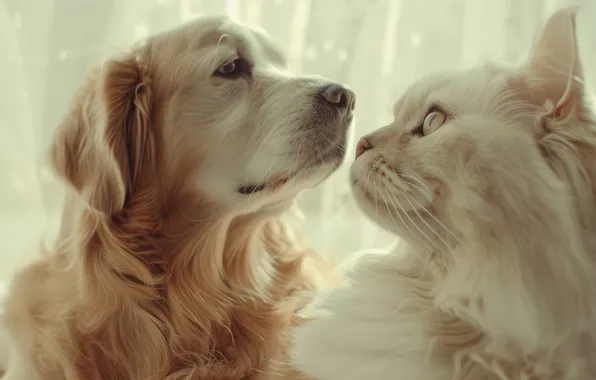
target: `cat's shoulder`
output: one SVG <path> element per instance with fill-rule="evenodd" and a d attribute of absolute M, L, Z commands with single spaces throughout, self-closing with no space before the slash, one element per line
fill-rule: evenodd
<path fill-rule="evenodd" d="M 344 380 L 393 378 L 397 373 L 402 378 L 416 378 L 435 379 L 434 374 L 420 373 L 428 367 L 423 364 L 426 351 L 430 343 L 423 316 L 418 314 L 410 305 L 419 301 L 412 298 L 415 294 L 397 270 L 402 259 L 396 249 L 388 252 L 358 252 L 341 265 L 347 279 L 345 285 L 330 292 L 320 294 L 309 308 L 308 313 L 309 322 L 296 330 L 292 355 L 292 359 L 299 368 L 314 377 L 323 380 Z"/>

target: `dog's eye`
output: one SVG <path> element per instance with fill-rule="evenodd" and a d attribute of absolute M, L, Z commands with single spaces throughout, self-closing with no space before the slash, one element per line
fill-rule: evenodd
<path fill-rule="evenodd" d="M 240 58 L 235 59 L 227 62 L 220 66 L 214 73 L 215 77 L 216 76 L 227 78 L 236 78 L 240 76 L 249 74 L 250 68 L 249 64 L 244 59 Z"/>

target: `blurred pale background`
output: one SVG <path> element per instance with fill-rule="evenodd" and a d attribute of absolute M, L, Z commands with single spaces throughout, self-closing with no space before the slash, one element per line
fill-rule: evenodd
<path fill-rule="evenodd" d="M 258 25 L 269 32 L 289 57 L 294 70 L 300 73 L 320 74 L 350 85 L 358 95 L 355 134 L 362 135 L 390 121 L 391 104 L 405 87 L 418 77 L 439 69 L 465 67 L 490 59 L 515 63 L 525 58 L 538 29 L 552 11 L 562 6 L 580 4 L 585 7 L 580 14 L 581 51 L 588 76 L 593 76 L 596 66 L 596 45 L 595 0 L 325 0 L 0 0 L 0 279 L 6 277 L 16 265 L 25 262 L 36 250 L 42 238 L 49 239 L 56 230 L 62 198 L 61 186 L 52 178 L 45 155 L 54 126 L 66 110 L 74 91 L 81 83 L 85 70 L 104 56 L 121 50 L 134 41 L 201 15 L 227 14 L 242 21 Z M 392 239 L 366 221 L 350 198 L 346 166 L 321 187 L 304 195 L 300 202 L 309 221 L 307 232 L 309 243 L 339 262 L 346 253 L 366 247 L 383 247 Z"/>

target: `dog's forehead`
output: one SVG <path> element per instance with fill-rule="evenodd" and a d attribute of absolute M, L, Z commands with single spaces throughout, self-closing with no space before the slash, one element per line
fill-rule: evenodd
<path fill-rule="evenodd" d="M 265 32 L 255 27 L 249 26 L 236 22 L 225 16 L 219 17 L 201 17 L 184 24 L 176 28 L 154 36 L 148 40 L 148 44 L 152 50 L 160 51 L 160 56 L 183 54 L 190 50 L 199 50 L 216 48 L 225 54 L 226 49 L 220 49 L 224 47 L 246 56 L 253 61 L 265 61 L 281 67 L 286 67 L 286 60 L 284 55 Z"/>
<path fill-rule="evenodd" d="M 223 41 L 227 44 L 242 43 L 247 40 L 250 41 L 252 38 L 250 29 L 244 26 L 234 22 L 226 18 L 207 18 L 203 19 L 199 19 L 194 22 L 185 30 L 188 38 L 195 41 L 195 45 L 202 48 L 211 46 L 220 45 Z"/>
<path fill-rule="evenodd" d="M 233 21 L 225 16 L 220 18 L 210 18 L 197 20 L 195 26 L 198 38 L 198 44 L 201 48 L 213 46 L 220 46 L 225 45 L 244 54 L 250 55 L 254 59 L 255 56 L 264 57 L 278 65 L 285 66 L 286 62 L 285 57 L 266 32 L 256 27 L 246 25 Z"/>

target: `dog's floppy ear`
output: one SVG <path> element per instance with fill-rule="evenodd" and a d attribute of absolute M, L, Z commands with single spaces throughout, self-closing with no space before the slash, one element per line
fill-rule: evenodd
<path fill-rule="evenodd" d="M 152 171 L 154 164 L 154 136 L 151 124 L 152 90 L 148 71 L 135 56 L 130 55 L 120 59 L 109 60 L 89 79 L 78 95 L 69 113 L 57 130 L 51 149 L 51 158 L 54 168 L 62 179 L 69 183 L 91 208 L 104 214 L 110 215 L 121 211 L 127 199 L 139 185 L 146 173 Z"/>

